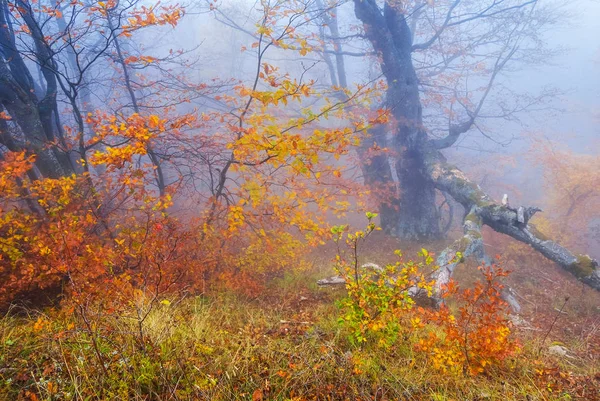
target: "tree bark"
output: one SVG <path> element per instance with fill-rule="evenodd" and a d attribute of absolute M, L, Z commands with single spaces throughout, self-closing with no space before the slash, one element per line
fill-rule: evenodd
<path fill-rule="evenodd" d="M 392 6 L 386 2 L 382 13 L 374 0 L 355 0 L 355 14 L 363 22 L 366 36 L 370 41 L 381 60 L 381 67 L 388 84 L 386 96 L 386 106 L 393 118 L 391 126 L 393 135 L 392 145 L 398 156 L 395 165 L 400 191 L 400 196 L 398 220 L 393 223 L 396 227 L 395 234 L 402 239 L 417 240 L 428 240 L 440 238 L 442 234 L 439 222 L 440 218 L 435 201 L 435 188 L 425 174 L 426 168 L 423 156 L 426 146 L 427 136 L 422 124 L 422 109 L 419 92 L 419 82 L 412 61 L 412 36 L 404 15 L 400 13 Z"/>
<path fill-rule="evenodd" d="M 29 94 L 21 88 L 4 62 L 0 62 L 0 100 L 10 115 L 15 121 L 22 131 L 25 140 L 24 149 L 37 155 L 36 164 L 43 176 L 54 178 L 59 178 L 67 173 L 60 163 L 52 149 L 48 147 L 48 141 L 39 113 L 37 106 Z"/>

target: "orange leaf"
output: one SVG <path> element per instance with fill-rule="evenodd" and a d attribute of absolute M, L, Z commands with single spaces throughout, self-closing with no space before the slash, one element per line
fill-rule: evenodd
<path fill-rule="evenodd" d="M 252 401 L 262 401 L 263 399 L 263 393 L 261 389 L 256 389 L 253 393 L 252 397 Z"/>

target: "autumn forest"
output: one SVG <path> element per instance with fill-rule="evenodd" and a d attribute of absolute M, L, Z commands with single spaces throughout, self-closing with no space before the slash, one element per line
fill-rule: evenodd
<path fill-rule="evenodd" d="M 140 0 L 0 0 L 0 400 L 295 400 L 600 400 L 600 63 L 600 4 L 593 0 L 198 0 L 187 2 Z"/>

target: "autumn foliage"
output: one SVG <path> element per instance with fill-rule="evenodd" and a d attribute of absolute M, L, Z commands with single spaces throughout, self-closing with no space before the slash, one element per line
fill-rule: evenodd
<path fill-rule="evenodd" d="M 503 300 L 501 292 L 503 287 L 499 280 L 509 274 L 498 265 L 478 267 L 483 277 L 471 288 L 461 289 L 452 281 L 444 290 L 444 300 L 456 301 L 457 313 L 452 311 L 446 303 L 442 304 L 438 311 L 419 310 L 423 317 L 416 320 L 415 327 L 424 327 L 427 322 L 440 328 L 436 331 L 432 331 L 416 345 L 418 349 L 430 354 L 434 367 L 445 372 L 460 371 L 475 374 L 483 373 L 487 367 L 498 365 L 507 358 L 516 355 L 520 347 L 512 332 L 512 324 L 508 318 L 509 312 L 508 304 Z"/>
<path fill-rule="evenodd" d="M 359 258 L 366 238 L 379 228 L 370 222 L 365 230 L 347 233 L 347 226 L 337 226 L 332 228 L 338 251 L 336 256 L 337 270 L 346 282 L 347 296 L 338 302 L 342 312 L 339 323 L 348 330 L 350 342 L 358 346 L 371 342 L 386 349 L 390 349 L 402 342 L 411 344 L 431 362 L 434 368 L 446 373 L 465 373 L 476 375 L 485 372 L 488 368 L 501 365 L 505 359 L 518 353 L 520 346 L 512 331 L 512 324 L 508 318 L 510 310 L 502 295 L 503 284 L 499 281 L 510 273 L 497 264 L 477 268 L 483 275 L 472 288 L 461 289 L 454 280 L 444 287 L 441 296 L 444 302 L 436 308 L 424 308 L 416 303 L 432 296 L 435 284 L 430 275 L 439 267 L 433 265 L 433 258 L 426 249 L 420 250 L 417 261 L 405 260 L 400 250 L 395 252 L 398 261 L 383 267 L 359 264 Z M 377 215 L 367 212 L 367 217 L 370 221 Z"/>
<path fill-rule="evenodd" d="M 239 81 L 229 93 L 214 95 L 214 99 L 228 106 L 228 112 L 187 113 L 173 105 L 186 103 L 187 93 L 171 88 L 163 91 L 150 113 L 146 107 L 153 98 L 138 99 L 131 89 L 129 69 L 145 64 L 164 68 L 162 61 L 150 56 L 126 56 L 117 45 L 117 64 L 125 76 L 124 94 L 129 93 L 134 109 L 122 108 L 118 111 L 94 110 L 82 115 L 79 127 L 87 132 L 67 127 L 60 143 L 47 143 L 47 151 L 68 152 L 75 173 L 48 178 L 35 173 L 39 155 L 24 149 L 7 152 L 1 162 L 1 225 L 2 239 L 0 276 L 3 280 L 0 301 L 4 304 L 41 289 L 62 292 L 67 302 L 85 303 L 94 300 L 116 305 L 126 304 L 143 295 L 152 299 L 173 291 L 201 292 L 224 286 L 255 294 L 270 276 L 278 273 L 309 246 L 321 245 L 329 236 L 327 218 L 347 212 L 358 184 L 350 175 L 344 179 L 342 160 L 359 141 L 359 135 L 371 125 L 385 120 L 385 113 L 364 113 L 366 100 L 377 93 L 378 87 L 359 86 L 339 100 L 339 91 L 318 90 L 310 79 L 295 78 L 263 60 L 270 47 L 305 53 L 312 49 L 289 25 L 281 30 L 280 19 L 294 17 L 287 8 L 265 6 L 263 23 L 257 27 L 256 76 L 247 84 Z M 115 44 L 150 26 L 175 25 L 184 11 L 179 8 L 155 6 L 128 10 L 129 19 L 114 34 Z M 118 3 L 101 2 L 85 10 L 98 21 L 111 20 Z M 348 122 L 334 129 L 325 121 L 333 117 Z M 210 95 L 208 85 L 197 85 L 193 89 Z"/>
<path fill-rule="evenodd" d="M 178 5 L 124 3 L 111 1 L 46 5 L 21 0 L 7 8 L 21 25 L 12 32 L 19 40 L 36 45 L 30 59 L 67 52 L 71 64 L 63 71 L 60 63 L 39 66 L 46 79 L 64 92 L 66 118 L 60 120 L 57 106 L 46 119 L 26 127 L 22 116 L 40 114 L 33 108 L 0 110 L 0 310 L 10 312 L 0 323 L 0 389 L 27 400 L 68 398 L 77 394 L 90 399 L 164 399 L 228 399 L 233 392 L 258 401 L 276 396 L 275 387 L 292 388 L 290 399 L 302 400 L 294 391 L 347 398 L 346 384 L 363 375 L 384 375 L 366 352 L 380 350 L 385 357 L 406 356 L 412 371 L 418 363 L 450 377 L 473 377 L 507 367 L 506 361 L 521 352 L 502 295 L 502 279 L 509 274 L 499 263 L 478 268 L 482 278 L 471 288 L 462 288 L 452 281 L 444 288 L 442 305 L 433 304 L 435 255 L 423 248 L 411 259 L 398 250 L 384 267 L 361 265 L 362 244 L 378 230 L 375 214 L 367 212 L 368 226 L 362 231 L 331 223 L 337 219 L 352 220 L 376 203 L 396 209 L 397 185 L 363 185 L 356 149 L 365 168 L 373 157 L 391 155 L 390 149 L 378 146 L 359 149 L 372 128 L 388 122 L 388 111 L 376 108 L 387 86 L 378 80 L 352 87 L 325 86 L 309 76 L 313 66 L 302 64 L 296 75 L 270 61 L 271 53 L 304 56 L 324 51 L 322 40 L 302 33 L 308 11 L 300 1 L 261 2 L 261 18 L 242 52 L 253 52 L 253 75 L 235 80 L 214 78 L 211 82 L 194 83 L 180 71 L 195 67 L 182 51 L 171 50 L 162 58 L 127 44 L 147 30 L 176 27 L 186 10 Z M 552 151 L 548 146 L 538 158 L 553 189 L 549 202 L 556 214 L 565 211 L 562 222 L 578 226 L 587 237 L 590 231 L 586 209 L 598 207 L 597 170 L 582 168 L 599 160 Z M 326 249 L 333 239 L 336 246 L 335 269 L 345 282 L 345 293 L 335 299 L 338 308 L 319 317 L 315 309 L 334 304 L 328 294 L 318 301 L 304 296 L 296 303 L 279 294 L 265 304 L 266 318 L 251 305 L 276 284 L 309 270 L 311 252 Z M 92 104 L 86 80 L 101 58 L 116 79 L 96 94 L 103 102 Z M 28 319 L 20 333 L 11 332 L 12 312 L 22 307 L 54 306 Z M 229 297 L 249 302 L 242 306 L 228 299 L 217 313 L 202 301 Z M 39 128 L 50 120 L 55 127 L 41 140 L 23 127 Z M 79 59 L 80 43 L 90 44 L 96 33 L 102 38 L 87 57 Z M 72 17 L 66 28 L 41 36 L 44 24 L 65 24 L 65 12 Z M 46 346 L 47 360 L 27 359 L 26 353 Z M 206 98 L 219 107 L 198 109 L 191 105 L 195 98 Z M 289 302 L 298 304 L 290 319 L 277 315 Z M 70 376 L 74 372 L 85 379 L 83 391 Z M 539 219 L 542 232 L 560 227 Z M 357 399 L 378 399 L 379 389 Z M 293 290 L 308 287 L 304 276 Z M 268 340 L 282 340 L 274 351 Z M 562 229 L 565 241 L 577 242 Z"/>

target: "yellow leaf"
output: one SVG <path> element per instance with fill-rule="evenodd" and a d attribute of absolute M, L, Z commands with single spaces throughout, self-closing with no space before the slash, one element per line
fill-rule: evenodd
<path fill-rule="evenodd" d="M 155 115 L 151 115 L 149 118 L 149 125 L 151 128 L 155 128 L 159 126 L 160 121 L 159 117 Z"/>

